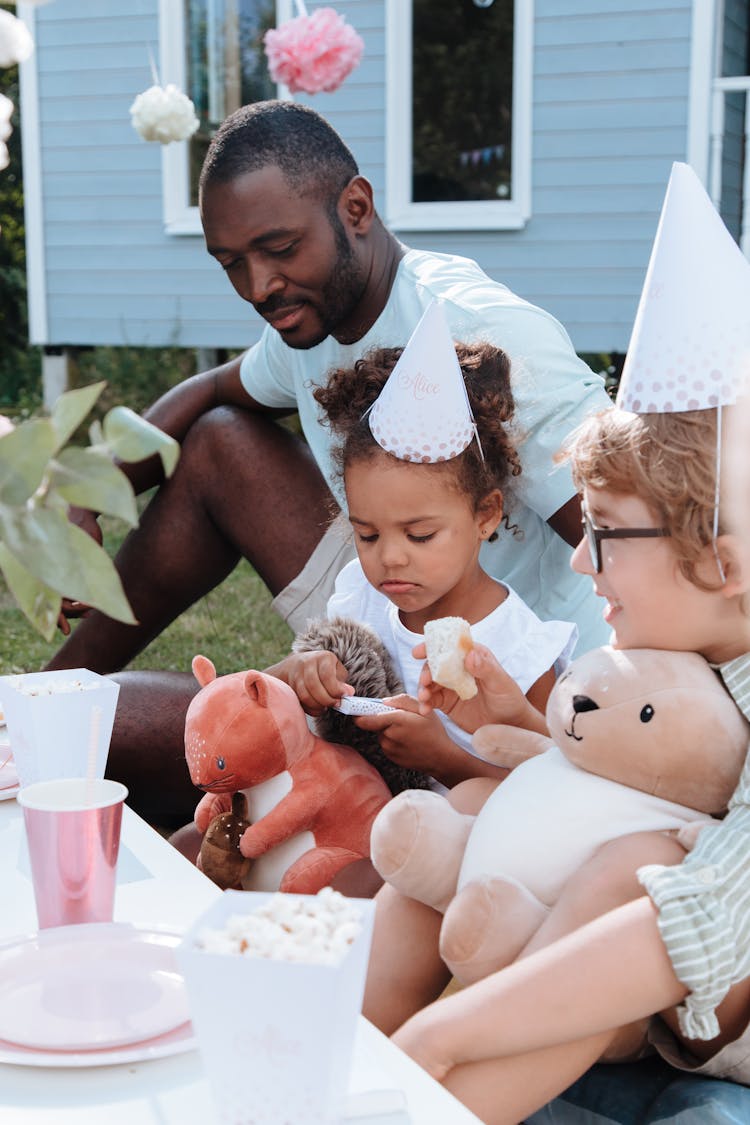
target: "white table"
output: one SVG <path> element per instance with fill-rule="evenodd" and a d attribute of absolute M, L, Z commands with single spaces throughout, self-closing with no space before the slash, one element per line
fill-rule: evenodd
<path fill-rule="evenodd" d="M 114 1066 L 67 1069 L 0 1065 L 0 1125 L 225 1125 L 216 1120 L 198 1051 L 192 1051 L 167 1058 Z M 130 809 L 125 810 L 115 906 L 115 920 L 185 929 L 221 892 Z M 405 1108 L 399 1112 L 379 1113 L 358 1119 L 362 1125 L 477 1125 L 479 1120 L 366 1021 L 361 1018 L 355 1052 L 355 1071 L 364 1058 L 374 1062 L 392 1087 L 404 1092 Z M 0 885 L 2 892 L 0 939 L 35 932 L 37 927 L 20 807 L 13 800 L 0 802 Z"/>

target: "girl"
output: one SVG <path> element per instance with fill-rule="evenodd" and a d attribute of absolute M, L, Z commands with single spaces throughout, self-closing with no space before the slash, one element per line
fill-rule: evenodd
<path fill-rule="evenodd" d="M 419 715 L 415 697 L 421 665 L 412 657 L 412 648 L 421 641 L 426 622 L 449 615 L 466 618 L 476 640 L 487 644 L 519 689 L 515 721 L 538 730 L 547 697 L 559 669 L 565 665 L 575 640 L 575 626 L 560 622 L 541 622 L 510 588 L 490 577 L 479 563 L 481 543 L 494 539 L 502 521 L 505 535 L 519 533 L 503 515 L 504 492 L 521 470 L 510 429 L 513 410 L 509 361 L 504 352 L 486 343 L 454 346 L 478 436 L 454 457 L 429 463 L 404 460 L 383 448 L 372 434 L 370 412 L 402 355 L 402 348 L 375 349 L 351 368 L 334 371 L 315 395 L 335 436 L 334 466 L 343 483 L 358 556 L 339 574 L 327 616 L 347 616 L 371 625 L 380 636 L 394 660 L 407 694 L 393 701 L 397 705 L 390 713 L 357 719 L 359 726 L 379 731 L 382 750 L 396 763 L 425 771 L 449 788 L 472 776 L 500 779 L 507 772 L 474 757 L 468 735 L 445 717 Z M 316 714 L 350 692 L 345 670 L 330 652 L 292 653 L 270 671 L 292 685 L 307 713 Z M 428 372 L 420 385 L 428 393 L 434 373 Z"/>
<path fill-rule="evenodd" d="M 518 963 L 412 1017 L 394 1039 L 488 1123 L 516 1123 L 568 1085 L 602 1055 L 630 1055 L 643 1044 L 643 1018 L 661 1012 L 648 1029 L 650 1044 L 675 1067 L 750 1084 L 750 927 L 746 905 L 750 897 L 750 866 L 746 842 L 750 824 L 750 765 L 746 765 L 725 820 L 703 828 L 691 852 L 671 837 L 640 834 L 609 845 L 580 872 Z M 615 409 L 586 423 L 572 444 L 573 473 L 583 493 L 585 537 L 573 556 L 573 568 L 592 576 L 618 647 L 653 647 L 699 651 L 714 664 L 741 711 L 750 718 L 750 548 L 722 526 L 714 533 L 717 416 L 715 410 L 639 416 Z M 495 695 L 512 691 L 507 680 L 483 653 L 482 672 Z M 422 692 L 424 706 L 456 703 L 426 679 Z M 475 701 L 455 705 L 452 714 L 472 727 Z M 466 667 L 476 672 L 477 654 L 470 654 Z"/>

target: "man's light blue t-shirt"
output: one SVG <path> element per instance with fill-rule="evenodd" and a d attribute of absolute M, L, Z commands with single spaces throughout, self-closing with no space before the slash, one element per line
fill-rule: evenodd
<path fill-rule="evenodd" d="M 545 522 L 576 493 L 568 466 L 555 464 L 554 458 L 569 433 L 588 414 L 611 406 L 602 381 L 576 355 L 566 332 L 555 318 L 512 293 L 508 288 L 490 279 L 475 262 L 461 257 L 411 249 L 402 257 L 386 306 L 371 329 L 353 345 L 341 345 L 332 336 L 308 351 L 288 348 L 276 331 L 267 326 L 259 342 L 242 357 L 241 378 L 249 394 L 265 407 L 298 409 L 303 432 L 331 489 L 343 505 L 341 483 L 334 479 L 330 458 L 331 431 L 323 424 L 312 392 L 335 367 L 350 366 L 371 348 L 404 346 L 427 306 L 436 298 L 442 301 L 454 340 L 464 342 L 485 341 L 503 349 L 510 357 L 515 408 L 514 431 L 518 436 L 522 473 L 505 494 L 506 513 L 523 534 L 514 535 L 501 526 L 498 542 L 482 546 L 481 562 L 490 575 L 510 584 L 542 620 L 567 619 L 579 625 L 579 653 L 608 642 L 609 635 L 589 577 L 578 576 L 569 569 L 571 549 Z"/>

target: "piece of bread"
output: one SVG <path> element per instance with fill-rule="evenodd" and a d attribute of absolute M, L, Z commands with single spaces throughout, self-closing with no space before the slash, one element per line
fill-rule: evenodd
<path fill-rule="evenodd" d="M 458 617 L 445 617 L 425 623 L 424 633 L 427 660 L 433 680 L 444 687 L 454 690 L 460 699 L 467 700 L 477 694 L 476 680 L 465 670 L 464 659 L 473 646 L 469 624 L 465 619 Z"/>

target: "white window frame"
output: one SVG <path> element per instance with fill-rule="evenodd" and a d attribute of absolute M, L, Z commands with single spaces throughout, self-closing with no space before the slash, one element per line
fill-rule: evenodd
<path fill-rule="evenodd" d="M 162 145 L 162 208 L 165 233 L 172 235 L 203 235 L 198 206 L 190 206 L 189 161 L 189 141 L 183 141 Z M 159 0 L 160 80 L 162 84 L 172 83 L 185 92 L 187 83 L 185 10 L 182 0 Z M 293 16 L 293 0 L 276 0 L 276 26 Z M 278 98 L 290 99 L 291 95 L 285 86 L 278 85 Z"/>
<path fill-rule="evenodd" d="M 415 231 L 428 230 L 521 229 L 531 216 L 532 88 L 533 44 L 533 0 L 514 0 L 513 103 L 511 152 L 511 199 L 497 201 L 413 202 L 411 198 L 412 186 L 412 154 L 411 113 L 404 113 L 404 107 L 412 104 L 412 0 L 386 0 L 386 220 L 391 229 Z"/>

